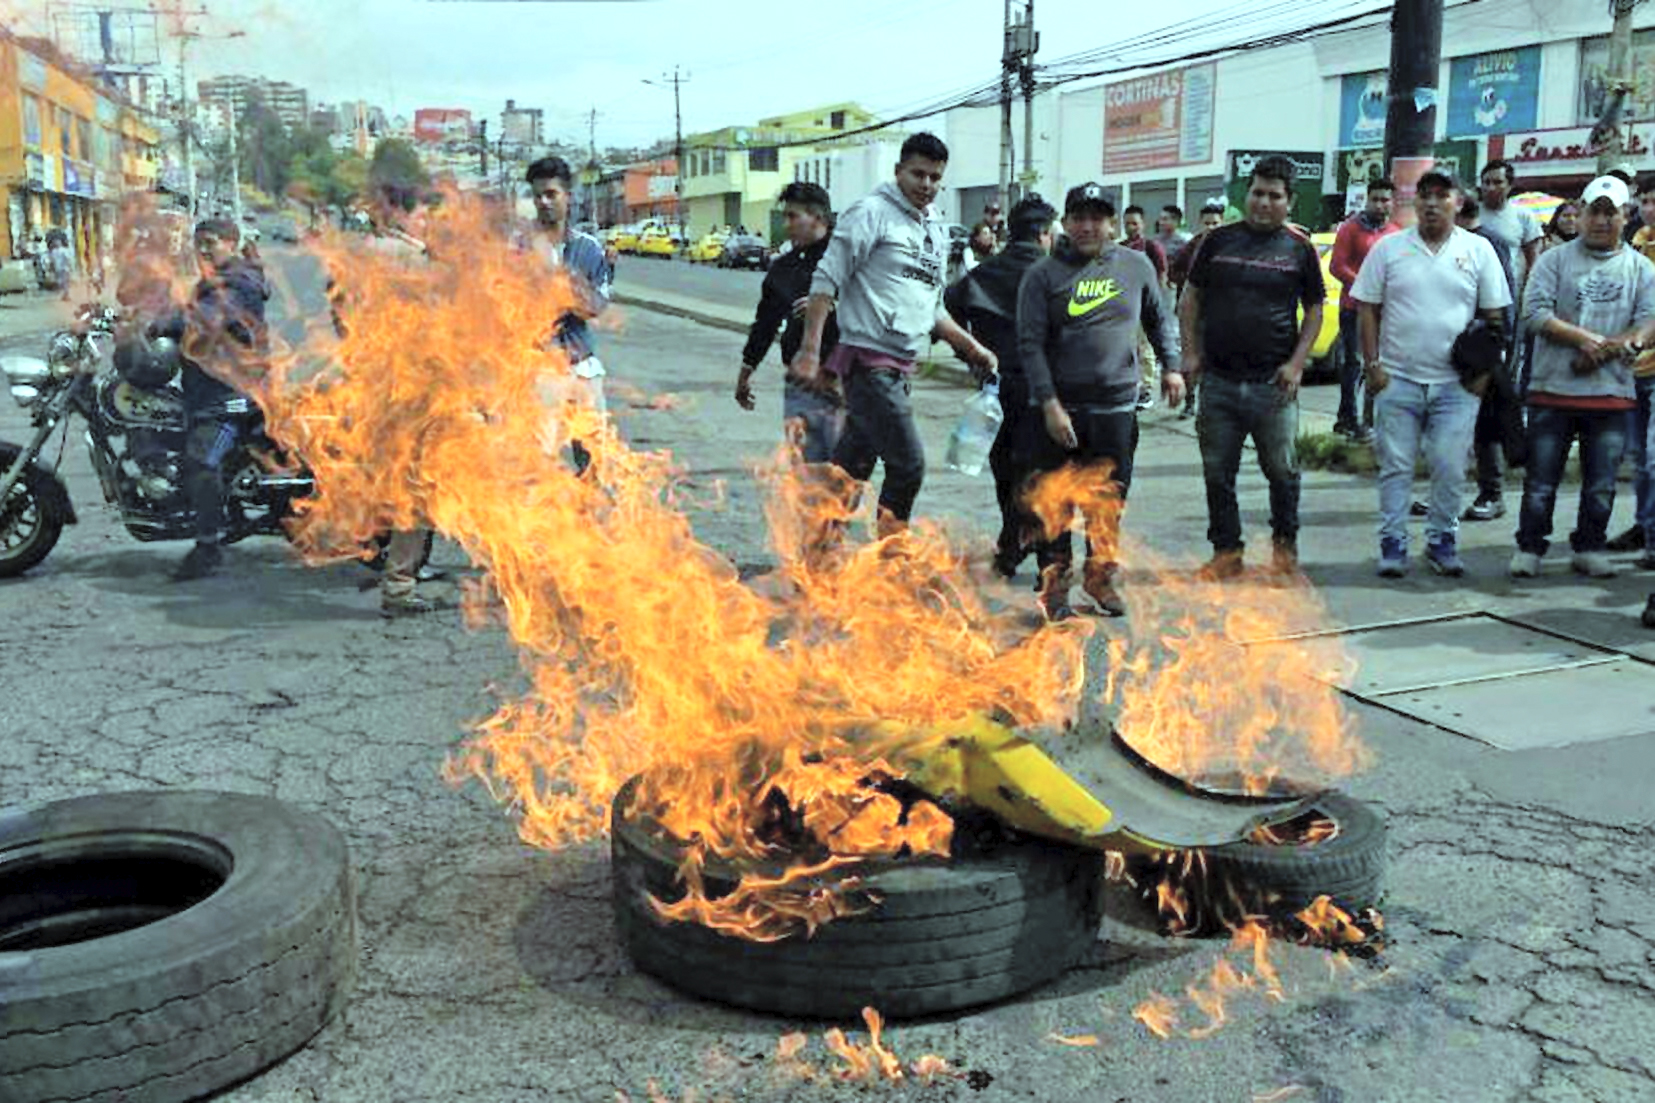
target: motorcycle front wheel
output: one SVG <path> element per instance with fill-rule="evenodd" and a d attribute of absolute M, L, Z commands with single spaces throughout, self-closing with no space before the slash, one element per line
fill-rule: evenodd
<path fill-rule="evenodd" d="M 12 577 L 22 574 L 42 561 L 57 543 L 66 519 L 59 498 L 44 481 L 45 476 L 27 469 L 0 505 L 0 577 Z"/>

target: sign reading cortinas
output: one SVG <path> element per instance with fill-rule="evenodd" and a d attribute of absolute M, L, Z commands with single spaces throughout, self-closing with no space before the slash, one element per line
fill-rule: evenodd
<path fill-rule="evenodd" d="M 1216 67 L 1208 64 L 1154 74 L 1108 85 L 1105 90 L 1104 151 L 1102 168 L 1105 173 L 1120 173 L 1211 161 Z"/>

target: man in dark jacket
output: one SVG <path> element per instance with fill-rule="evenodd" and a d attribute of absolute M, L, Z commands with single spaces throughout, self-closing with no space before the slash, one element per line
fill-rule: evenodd
<path fill-rule="evenodd" d="M 1161 366 L 1163 391 L 1171 407 L 1182 403 L 1184 387 L 1172 321 L 1164 311 L 1160 278 L 1145 255 L 1114 243 L 1114 208 L 1100 184 L 1086 183 L 1068 191 L 1063 224 L 1069 243 L 1031 268 L 1020 285 L 1017 318 L 1018 346 L 1035 416 L 1028 418 L 1028 463 L 1033 472 L 1050 472 L 1072 464 L 1107 478 L 1112 484 L 1086 501 L 1087 544 L 1082 587 L 1104 613 L 1117 617 L 1127 610 L 1115 586 L 1121 505 L 1129 488 L 1138 433 L 1136 410 L 1140 375 L 1138 333 L 1145 332 Z M 1073 554 L 1066 516 L 1061 533 L 1036 547 L 1041 573 L 1041 607 L 1053 621 L 1074 615 L 1068 600 Z"/>
<path fill-rule="evenodd" d="M 187 420 L 184 489 L 195 515 L 196 543 L 174 573 L 175 580 L 192 580 L 212 573 L 221 561 L 220 541 L 224 524 L 224 493 L 221 465 L 236 444 L 249 409 L 248 401 L 228 380 L 255 375 L 266 348 L 264 279 L 239 253 L 239 228 L 229 219 L 209 219 L 198 224 L 193 235 L 202 275 L 182 322 L 184 362 L 182 384 Z"/>
<path fill-rule="evenodd" d="M 1028 470 L 1022 453 L 1025 424 L 1031 416 L 1028 387 L 1017 347 L 1017 303 L 1019 287 L 1027 270 L 1050 253 L 1055 210 L 1038 196 L 1032 195 L 1013 206 L 1009 221 L 1010 244 L 948 288 L 943 301 L 950 316 L 998 357 L 999 399 L 1004 417 L 991 450 L 989 460 L 1002 521 L 994 558 L 995 570 L 1010 579 L 1030 550 L 1027 542 L 1036 524 L 1018 502 Z"/>
<path fill-rule="evenodd" d="M 781 330 L 780 347 L 784 368 L 790 368 L 804 336 L 804 312 L 808 303 L 812 276 L 829 243 L 832 223 L 831 199 L 823 187 L 809 182 L 793 181 L 780 194 L 792 249 L 775 260 L 764 278 L 757 310 L 744 347 L 735 393 L 736 402 L 746 411 L 756 408 L 751 379 Z M 785 377 L 783 406 L 785 439 L 804 463 L 822 463 L 830 460 L 844 422 L 843 402 L 835 379 L 828 377 L 815 384 L 805 384 L 789 371 Z M 823 356 L 830 355 L 838 339 L 836 320 L 831 315 L 824 325 Z"/>

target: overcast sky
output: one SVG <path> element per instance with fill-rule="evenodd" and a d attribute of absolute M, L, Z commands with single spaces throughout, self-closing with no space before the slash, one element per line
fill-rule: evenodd
<path fill-rule="evenodd" d="M 545 109 L 548 136 L 586 141 L 586 111 L 596 107 L 599 146 L 643 144 L 672 133 L 672 90 L 646 85 L 679 65 L 690 75 L 682 93 L 685 133 L 756 121 L 757 117 L 841 101 L 857 101 L 887 118 L 995 77 L 999 64 L 1004 0 L 713 0 L 187 0 L 186 9 L 205 5 L 210 15 L 191 24 L 208 35 L 244 31 L 245 37 L 224 41 L 205 36 L 190 45 L 191 78 L 242 72 L 291 81 L 311 89 L 313 100 L 365 99 L 408 117 L 418 107 L 462 107 L 495 119 L 507 98 Z M 1375 5 L 1375 0 L 1164 0 L 1132 4 L 1098 0 L 1034 0 L 1043 62 L 1191 20 L 1227 17 L 1233 22 L 1198 44 L 1229 40 Z M 176 45 L 162 51 L 175 67 Z"/>

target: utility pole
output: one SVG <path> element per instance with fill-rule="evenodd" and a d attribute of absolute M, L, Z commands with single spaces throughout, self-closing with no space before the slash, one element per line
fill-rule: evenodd
<path fill-rule="evenodd" d="M 595 225 L 600 221 L 597 216 L 595 200 L 597 177 L 600 171 L 596 155 L 595 136 L 595 126 L 598 113 L 594 105 L 588 112 L 589 141 L 589 153 L 587 189 L 586 218 Z"/>
<path fill-rule="evenodd" d="M 230 103 L 226 110 L 229 122 L 228 131 L 231 174 L 233 216 L 239 228 L 241 224 L 243 212 L 240 190 L 238 142 L 238 124 L 234 104 Z"/>
<path fill-rule="evenodd" d="M 1001 142 L 1000 171 L 996 201 L 1003 211 L 1007 209 L 1013 168 L 1012 133 L 1012 78 L 1017 66 L 1014 50 L 1014 26 L 1012 18 L 1012 0 L 1005 0 L 1004 9 L 1001 89 Z M 959 212 L 961 220 L 965 221 L 965 212 Z"/>
<path fill-rule="evenodd" d="M 1632 36 L 1632 14 L 1639 0 L 1612 0 L 1613 23 L 1610 36 L 1607 75 L 1609 86 L 1602 113 L 1591 134 L 1590 143 L 1598 148 L 1597 175 L 1604 175 L 1622 161 L 1624 135 L 1620 123 L 1624 105 L 1633 88 L 1633 75 L 1630 63 Z"/>
<path fill-rule="evenodd" d="M 642 82 L 657 87 L 665 87 L 666 82 L 670 81 L 673 89 L 675 114 L 675 204 L 680 239 L 685 238 L 685 212 L 683 192 L 684 164 L 684 148 L 681 111 L 680 85 L 689 81 L 689 74 L 681 74 L 676 64 L 670 77 L 663 74 L 659 82 L 646 79 Z"/>
<path fill-rule="evenodd" d="M 1033 59 L 1039 45 L 1039 34 L 1033 30 L 1034 0 L 1026 0 L 1018 34 L 1020 82 L 1024 100 L 1023 148 L 1023 171 L 1019 179 L 1021 196 L 1028 195 L 1038 178 L 1034 166 L 1034 149 L 1033 100 L 1036 86 Z"/>
<path fill-rule="evenodd" d="M 1412 200 L 1417 179 L 1432 166 L 1442 30 L 1443 0 L 1397 0 L 1392 11 L 1392 32 L 1384 154 L 1389 173 L 1398 190 L 1396 207 L 1399 223 L 1412 225 Z"/>
<path fill-rule="evenodd" d="M 193 158 L 193 105 L 188 92 L 186 65 L 187 46 L 191 35 L 182 31 L 179 35 L 179 76 L 180 98 L 178 106 L 178 126 L 182 147 L 182 158 L 186 181 L 188 208 L 192 222 L 196 212 L 196 177 Z"/>
<path fill-rule="evenodd" d="M 478 148 L 480 160 L 479 173 L 486 186 L 489 176 L 488 153 L 488 120 L 485 118 L 478 121 Z"/>

